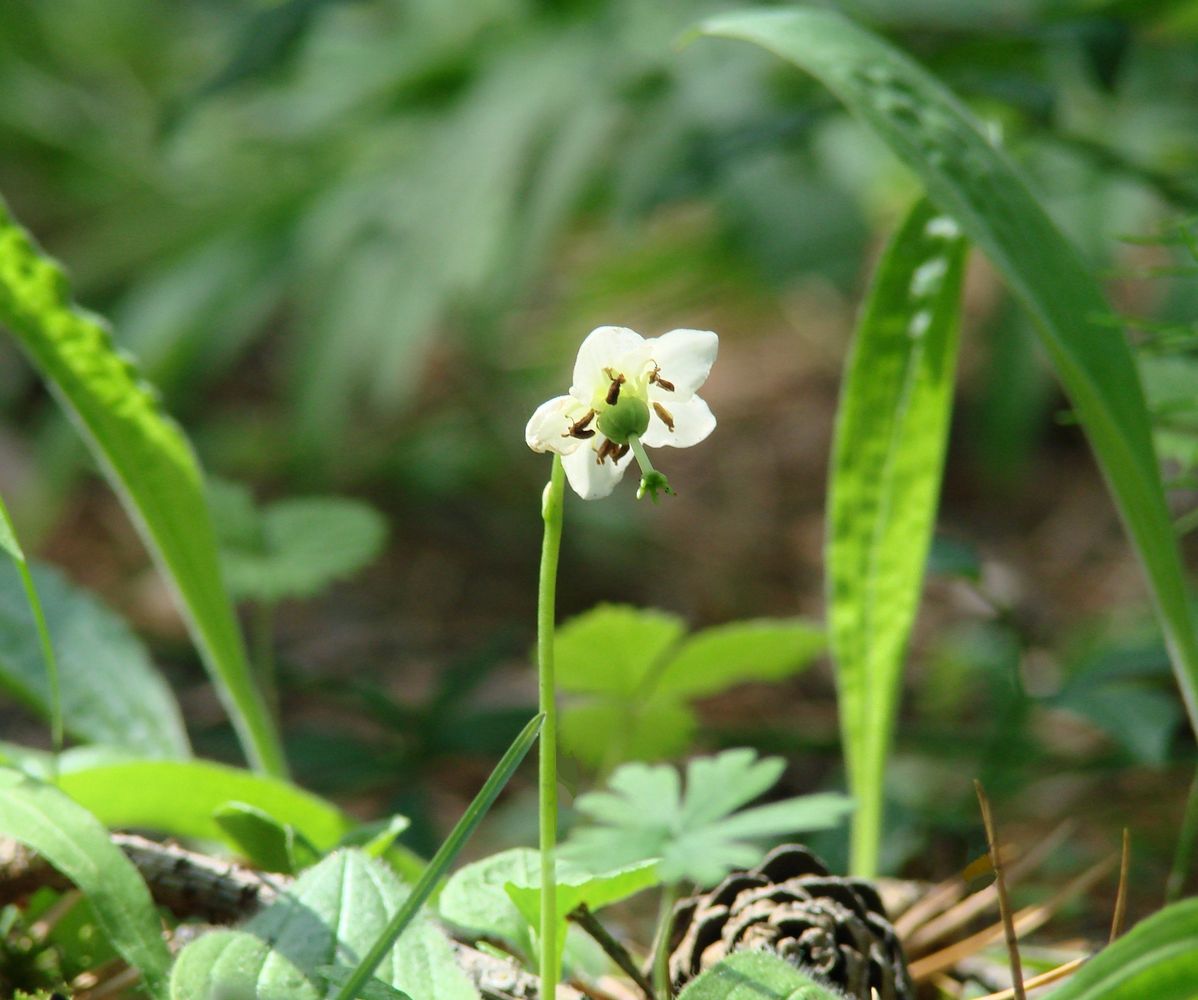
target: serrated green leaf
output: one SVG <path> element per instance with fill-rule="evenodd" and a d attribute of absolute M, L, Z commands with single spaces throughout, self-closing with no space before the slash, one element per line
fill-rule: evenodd
<path fill-rule="evenodd" d="M 692 710 L 672 697 L 655 694 L 642 699 L 617 700 L 606 698 L 591 699 L 579 704 L 564 706 L 560 713 L 559 736 L 561 749 L 596 770 L 605 771 L 628 760 L 653 760 L 678 756 L 691 745 L 699 721 Z"/>
<path fill-rule="evenodd" d="M 1090 960 L 1063 985 L 1050 993 L 1050 1000 L 1144 1000 L 1194 1000 L 1198 973 L 1198 900 L 1190 899 L 1168 907 L 1141 922 Z"/>
<path fill-rule="evenodd" d="M 931 75 L 883 40 L 830 10 L 794 8 L 726 15 L 706 22 L 701 29 L 706 34 L 750 41 L 763 46 L 816 76 L 922 180 L 931 199 L 958 222 L 969 240 L 985 252 L 1037 323 L 1037 330 L 1089 438 L 1146 573 L 1192 726 L 1198 731 L 1198 646 L 1179 553 L 1164 497 L 1144 396 L 1130 349 L 1090 269 L 1038 204 L 1018 171 L 989 139 L 968 110 Z M 847 706 L 870 699 L 849 697 L 845 704 L 845 723 L 860 734 L 850 739 L 849 763 L 856 787 L 876 764 L 861 748 L 868 742 L 884 745 L 887 732 L 866 736 L 872 717 Z M 858 850 L 857 870 L 868 870 L 874 850 Z M 868 798 L 862 800 L 862 815 L 875 818 L 880 811 Z"/>
<path fill-rule="evenodd" d="M 565 623 L 557 629 L 555 636 L 555 659 L 557 684 L 563 692 L 612 694 L 631 697 L 640 693 L 648 677 L 669 650 L 680 641 L 685 632 L 685 625 L 679 617 L 662 612 L 640 609 L 625 605 L 603 604 Z"/>
<path fill-rule="evenodd" d="M 699 697 L 718 693 L 735 684 L 753 681 L 775 681 L 794 674 L 805 667 L 825 649 L 826 641 L 822 628 L 800 620 L 757 619 L 705 629 L 689 637 L 663 668 L 657 683 L 657 691 L 687 697 Z"/>
<path fill-rule="evenodd" d="M 54 788 L 15 771 L 0 768 L 0 834 L 23 843 L 40 854 L 82 891 L 90 902 L 98 925 L 124 959 L 139 970 L 152 997 L 167 997 L 167 972 L 170 960 L 157 911 L 146 887 L 135 867 L 111 841 L 109 834 L 95 817 Z"/>
<path fill-rule="evenodd" d="M 852 806 L 843 796 L 828 794 L 786 800 L 736 814 L 738 806 L 769 788 L 781 773 L 780 761 L 773 759 L 758 760 L 754 750 L 730 750 L 711 758 L 703 758 L 690 762 L 685 797 L 680 798 L 677 772 L 671 767 L 630 764 L 617 769 L 609 783 L 610 791 L 580 795 L 575 808 L 594 824 L 576 827 L 559 852 L 562 858 L 593 871 L 614 870 L 648 859 L 658 859 L 660 879 L 670 885 L 686 880 L 711 885 L 733 868 L 749 866 L 762 856 L 755 839 L 836 825 Z"/>
<path fill-rule="evenodd" d="M 442 918 L 472 935 L 490 937 L 510 943 L 526 956 L 532 956 L 530 923 L 520 912 L 503 887 L 509 883 L 530 884 L 539 873 L 539 854 L 530 848 L 515 848 L 500 852 L 464 866 L 450 877 L 438 899 L 437 908 Z M 530 922 L 536 926 L 539 918 Z"/>
<path fill-rule="evenodd" d="M 65 770 L 57 780 L 60 788 L 110 827 L 147 829 L 170 835 L 211 840 L 225 840 L 224 832 L 214 818 L 216 811 L 231 801 L 250 803 L 279 822 L 291 825 L 321 850 L 332 848 L 353 824 L 336 806 L 286 781 L 207 761 L 132 761 Z"/>
<path fill-rule="evenodd" d="M 771 954 L 745 951 L 731 955 L 697 978 L 684 989 L 678 1000 L 843 1000 L 842 994 L 819 983 L 787 962 Z"/>
<path fill-rule="evenodd" d="M 182 431 L 163 412 L 160 401 L 129 358 L 117 351 L 103 322 L 73 305 L 62 269 L 40 253 L 0 201 L 0 321 L 10 329 L 33 362 L 75 418 L 129 510 L 157 564 L 174 587 L 199 650 L 253 765 L 281 774 L 286 767 L 273 723 L 253 682 L 240 631 L 222 581 L 217 546 L 203 492 L 200 468 Z"/>
<path fill-rule="evenodd" d="M 312 597 L 335 581 L 352 575 L 379 556 L 386 538 L 386 524 L 381 515 L 366 503 L 339 497 L 316 497 L 285 500 L 267 506 L 260 512 L 258 544 L 227 545 L 221 554 L 228 585 L 234 597 L 272 603 L 283 599 Z"/>
<path fill-rule="evenodd" d="M 326 966 L 349 968 L 365 953 L 409 894 L 386 866 L 353 849 L 337 852 L 304 873 L 280 899 L 246 923 L 240 931 L 209 933 L 184 949 L 171 975 L 172 1000 L 212 1000 L 214 996 L 260 1000 L 324 1000 L 335 996 L 349 973 L 330 984 L 319 970 Z M 385 955 L 375 977 L 383 983 L 423 1000 L 478 1000 L 478 993 L 458 966 L 450 942 L 429 920 L 418 917 Z"/>
<path fill-rule="evenodd" d="M 54 647 L 60 679 L 65 730 L 80 740 L 116 747 L 149 757 L 188 757 L 191 753 L 177 702 L 141 644 L 125 622 L 87 592 L 73 586 L 57 570 L 33 564 L 31 571 Z M 16 565 L 0 565 L 0 686 L 42 714 L 49 712 L 51 693 L 39 637 L 30 620 L 26 591 Z"/>

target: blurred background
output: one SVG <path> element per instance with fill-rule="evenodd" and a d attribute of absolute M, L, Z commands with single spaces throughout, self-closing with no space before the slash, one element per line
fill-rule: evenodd
<path fill-rule="evenodd" d="M 317 495 L 352 497 L 382 514 L 361 544 L 364 568 L 328 588 L 241 588 L 250 635 L 278 661 L 279 707 L 296 777 L 368 817 L 398 810 L 414 817 L 408 843 L 428 851 L 530 711 L 540 492 L 550 465 L 523 445 L 522 427 L 538 402 L 565 390 L 577 343 L 596 324 L 625 324 L 650 337 L 680 326 L 717 330 L 722 352 L 705 392 L 720 426 L 703 446 L 659 457 L 680 495 L 657 507 L 633 502 L 631 481 L 606 502 L 568 500 L 559 605 L 564 619 L 606 600 L 671 610 L 695 628 L 762 616 L 822 618 L 824 485 L 840 368 L 876 252 L 918 190 L 912 178 L 815 83 L 751 47 L 712 39 L 679 45 L 688 26 L 728 4 L 619 0 L 8 0 L 0 6 L 0 189 L 16 216 L 70 269 L 79 302 L 107 316 L 221 481 L 215 512 L 235 563 L 239 519 L 251 506 Z M 1117 846 L 1119 827 L 1133 826 L 1133 917 L 1160 906 L 1196 755 L 1136 566 L 1089 453 L 1020 313 L 983 259 L 973 259 L 968 282 L 962 373 L 931 580 L 915 638 L 893 769 L 886 868 L 922 878 L 952 875 L 984 849 L 970 781 L 984 779 L 1009 838 L 1035 842 L 1067 815 L 1079 821 L 1054 864 L 1072 872 Z M 1187 0 L 862 0 L 838 5 L 915 54 L 994 128 L 1052 214 L 1103 275 L 1136 343 L 1191 569 L 1198 462 L 1198 2 Z M 72 428 L 9 340 L 0 341 L 0 486 L 29 545 L 132 622 L 179 693 L 198 753 L 235 760 L 236 749 L 162 582 Z M 696 751 L 749 742 L 792 762 L 781 794 L 841 785 L 834 686 L 826 661 L 781 684 L 744 686 L 703 702 Z M 491 828 L 492 846 L 534 840 L 530 799 L 514 795 Z M 12 704 L 3 710 L 4 739 L 45 744 L 44 726 Z M 571 788 L 587 787 L 595 776 L 579 763 L 567 769 Z M 831 836 L 816 845 L 839 865 L 846 845 Z"/>

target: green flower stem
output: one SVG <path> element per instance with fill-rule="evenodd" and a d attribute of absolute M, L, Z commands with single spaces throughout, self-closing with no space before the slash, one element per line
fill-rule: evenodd
<path fill-rule="evenodd" d="M 638 464 L 641 469 L 643 477 L 649 475 L 655 471 L 647 454 L 637 435 L 630 435 L 628 439 L 628 443 Z"/>
<path fill-rule="evenodd" d="M 666 884 L 663 889 L 659 913 L 657 941 L 653 964 L 653 983 L 655 993 L 659 1000 L 671 1000 L 672 994 L 669 971 L 670 940 L 672 931 L 674 907 L 679 895 L 679 887 L 675 884 Z"/>
<path fill-rule="evenodd" d="M 541 998 L 547 1000 L 555 995 L 557 980 L 557 948 L 556 875 L 555 854 L 557 831 L 557 725 L 554 657 L 555 607 L 556 587 L 564 504 L 564 472 L 560 455 L 554 454 L 550 480 L 543 493 L 542 508 L 544 531 L 538 597 L 538 646 L 539 710 L 544 718 L 539 745 L 539 809 L 541 896 L 540 927 L 539 931 Z"/>

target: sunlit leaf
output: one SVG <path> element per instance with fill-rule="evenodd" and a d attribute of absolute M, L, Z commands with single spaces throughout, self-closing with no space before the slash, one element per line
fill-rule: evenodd
<path fill-rule="evenodd" d="M 821 984 L 789 963 L 771 954 L 751 951 L 732 954 L 697 978 L 684 989 L 678 1000 L 841 1000 L 841 994 Z"/>
<path fill-rule="evenodd" d="M 815 75 L 922 180 L 932 201 L 959 224 L 967 238 L 987 255 L 1036 322 L 1037 331 L 1091 443 L 1146 573 L 1192 726 L 1198 729 L 1198 646 L 1176 541 L 1166 505 L 1143 392 L 1124 332 L 1114 322 L 1094 274 L 1033 197 L 1024 179 L 964 106 L 933 77 L 891 45 L 831 10 L 804 7 L 723 15 L 706 22 L 701 29 L 706 34 L 755 42 Z M 859 711 L 867 696 L 849 697 L 844 718 L 849 732 L 850 770 L 859 776 L 877 769 L 877 744 L 885 745 L 887 697 L 874 700 L 873 716 Z M 867 754 L 862 728 L 872 724 L 880 733 Z M 859 848 L 856 868 L 868 869 L 874 849 Z M 877 839 L 873 822 L 861 826 L 867 839 Z M 870 818 L 878 811 L 865 797 L 861 807 Z"/>
<path fill-rule="evenodd" d="M 1168 907 L 1146 919 L 1091 959 L 1066 983 L 1049 994 L 1051 1000 L 1155 1000 L 1193 1000 L 1198 979 L 1198 900 L 1190 899 Z"/>
<path fill-rule="evenodd" d="M 0 202 L 0 322 L 7 326 L 75 419 L 128 508 L 157 562 L 177 593 L 190 628 L 249 757 L 255 765 L 279 774 L 286 769 L 281 749 L 265 706 L 253 683 L 238 625 L 223 585 L 214 534 L 202 490 L 200 468 L 182 431 L 165 415 L 155 391 L 145 383 L 133 362 L 115 349 L 109 330 L 98 318 L 73 305 L 62 269 L 42 255 Z"/>
<path fill-rule="evenodd" d="M 151 996 L 163 1000 L 167 995 L 167 971 L 170 960 L 157 911 L 144 882 L 134 866 L 112 842 L 106 829 L 89 813 L 54 788 L 9 769 L 0 769 L 0 835 L 19 841 L 39 853 L 88 897 L 97 923 L 119 954 L 140 971 Z"/>
<path fill-rule="evenodd" d="M 352 967 L 376 939 L 409 893 L 386 866 L 354 850 L 341 850 L 304 873 L 282 897 L 239 929 L 205 935 L 183 950 L 171 975 L 172 1000 L 211 1000 L 213 996 L 244 997 L 259 1000 L 321 1000 L 334 996 L 348 974 L 329 983 L 321 970 L 327 966 Z M 448 939 L 428 920 L 420 916 L 387 953 L 377 971 L 378 981 L 423 1000 L 478 1000 L 478 993 L 459 967 Z"/>
<path fill-rule="evenodd" d="M 275 821 L 293 826 L 320 849 L 332 848 L 351 827 L 351 821 L 332 804 L 287 782 L 208 761 L 135 761 L 82 767 L 62 773 L 58 780 L 60 788 L 111 827 L 146 829 L 173 836 L 213 840 L 226 839 L 214 817 L 218 809 L 231 802 L 247 803 L 270 815 Z"/>
<path fill-rule="evenodd" d="M 609 693 L 629 697 L 640 693 L 651 671 L 685 634 L 685 624 L 679 617 L 667 613 L 624 605 L 603 604 L 560 625 L 555 635 L 555 660 L 557 681 L 562 691 L 584 693 Z"/>
<path fill-rule="evenodd" d="M 824 650 L 826 641 L 822 628 L 800 620 L 756 619 L 708 628 L 690 636 L 664 666 L 657 684 L 658 690 L 688 697 L 698 697 L 718 693 L 736 684 L 754 681 L 776 681 L 800 671 Z"/>

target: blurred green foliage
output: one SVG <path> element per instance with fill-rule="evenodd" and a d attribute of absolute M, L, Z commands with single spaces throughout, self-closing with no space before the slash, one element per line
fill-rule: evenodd
<path fill-rule="evenodd" d="M 499 474 L 526 407 L 528 374 L 566 354 L 578 328 L 657 287 L 671 316 L 696 308 L 684 289 L 664 292 L 670 274 L 702 290 L 704 277 L 750 289 L 820 271 L 843 286 L 855 279 L 874 216 L 891 213 L 908 186 L 900 170 L 818 90 L 744 47 L 674 46 L 680 31 L 720 4 L 506 0 L 282 0 L 278 3 L 14 0 L 0 7 L 1 189 L 74 273 L 82 300 L 111 314 L 122 339 L 205 443 L 233 465 L 249 440 L 254 460 L 306 479 L 391 472 L 439 490 Z M 1099 257 L 1112 230 L 1143 231 L 1157 201 L 1197 206 L 1198 111 L 1190 97 L 1197 67 L 1193 2 L 1103 3 L 1092 0 L 1022 0 L 995 11 L 984 0 L 858 0 L 842 5 L 894 35 L 1002 130 L 1009 146 L 1032 167 L 1059 219 Z M 698 233 L 667 241 L 664 258 L 648 259 L 646 223 L 676 204 L 705 206 Z M 44 420 L 20 377 L 6 373 L 0 396 L 9 409 Z M 71 464 L 60 432 L 42 428 L 40 455 Z M 210 404 L 213 385 L 231 383 L 239 390 L 233 416 Z M 360 440 L 364 425 L 403 429 L 402 443 Z M 586 275 L 566 253 L 585 234 Z M 362 447 L 337 448 L 352 435 Z"/>

